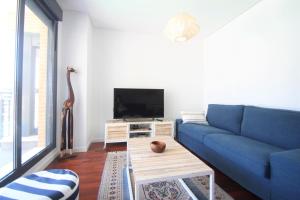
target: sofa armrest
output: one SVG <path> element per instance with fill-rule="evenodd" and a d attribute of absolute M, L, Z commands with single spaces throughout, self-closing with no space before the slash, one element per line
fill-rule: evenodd
<path fill-rule="evenodd" d="M 183 120 L 181 119 L 176 119 L 176 126 L 183 123 Z"/>
<path fill-rule="evenodd" d="M 178 127 L 181 123 L 182 125 L 183 120 L 181 119 L 176 119 L 175 124 L 175 138 L 178 139 L 177 136 L 178 138 Z"/>
<path fill-rule="evenodd" d="M 300 149 L 293 149 L 295 150 L 290 150 L 271 154 L 270 158 L 271 172 L 271 195 L 272 199 L 295 199 L 299 198 L 300 194 Z"/>

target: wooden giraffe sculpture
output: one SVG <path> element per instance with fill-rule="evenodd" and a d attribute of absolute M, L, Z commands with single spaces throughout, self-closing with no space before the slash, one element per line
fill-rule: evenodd
<path fill-rule="evenodd" d="M 65 100 L 63 104 L 62 115 L 62 120 L 61 139 L 61 157 L 65 156 L 66 150 L 69 150 L 69 155 L 72 155 L 73 143 L 73 107 L 75 100 L 75 98 L 70 78 L 71 73 L 76 72 L 76 70 L 68 65 L 66 75 L 67 79 L 68 93 L 68 99 Z"/>

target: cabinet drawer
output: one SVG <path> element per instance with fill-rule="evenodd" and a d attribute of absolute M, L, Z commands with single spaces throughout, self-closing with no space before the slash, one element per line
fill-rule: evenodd
<path fill-rule="evenodd" d="M 108 132 L 107 136 L 107 140 L 108 139 L 120 140 L 127 139 L 127 135 L 126 132 Z"/>
<path fill-rule="evenodd" d="M 171 136 L 172 134 L 170 129 L 169 131 L 165 132 L 157 131 L 155 135 L 158 136 Z"/>
<path fill-rule="evenodd" d="M 170 129 L 168 130 L 172 129 L 172 125 L 170 124 L 156 124 L 155 127 L 156 130 L 161 130 Z"/>
<path fill-rule="evenodd" d="M 113 140 L 123 140 L 127 139 L 127 125 L 117 125 L 119 126 L 113 125 L 115 126 L 107 126 L 107 134 L 106 139 Z"/>
<path fill-rule="evenodd" d="M 107 129 L 108 132 L 127 132 L 127 126 L 108 126 Z"/>
<path fill-rule="evenodd" d="M 156 124 L 155 127 L 155 133 L 157 136 L 162 135 L 166 135 L 171 136 L 172 134 L 173 129 L 172 124 Z"/>

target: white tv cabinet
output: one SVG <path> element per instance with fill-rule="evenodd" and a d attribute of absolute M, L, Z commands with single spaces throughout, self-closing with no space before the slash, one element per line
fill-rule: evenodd
<path fill-rule="evenodd" d="M 106 148 L 106 144 L 110 143 L 127 142 L 128 138 L 139 137 L 143 137 L 166 136 L 170 136 L 174 137 L 174 122 L 171 120 L 162 120 L 160 121 L 156 120 L 150 121 L 152 120 L 146 121 L 132 121 L 128 122 L 123 120 L 108 120 L 105 124 L 105 135 L 104 148 Z"/>

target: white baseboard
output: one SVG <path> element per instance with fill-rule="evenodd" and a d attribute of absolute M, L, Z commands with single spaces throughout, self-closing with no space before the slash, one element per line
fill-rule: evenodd
<path fill-rule="evenodd" d="M 91 144 L 93 143 L 100 142 L 104 142 L 104 139 L 100 138 L 98 138 L 90 140 L 87 150 L 89 149 Z"/>
<path fill-rule="evenodd" d="M 35 172 L 44 170 L 55 158 L 59 155 L 59 153 L 58 149 L 54 149 L 41 160 L 26 172 L 25 175 L 31 174 Z"/>
<path fill-rule="evenodd" d="M 100 142 L 104 142 L 104 138 L 96 138 L 92 140 L 91 143 Z"/>
<path fill-rule="evenodd" d="M 87 152 L 88 148 L 89 147 L 83 146 L 79 147 L 77 147 L 73 149 L 73 152 Z"/>
<path fill-rule="evenodd" d="M 92 139 L 89 141 L 87 146 L 76 147 L 72 150 L 75 152 L 87 152 L 91 144 L 97 142 L 104 142 L 104 139 L 102 138 L 94 138 L 96 139 Z"/>

